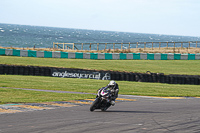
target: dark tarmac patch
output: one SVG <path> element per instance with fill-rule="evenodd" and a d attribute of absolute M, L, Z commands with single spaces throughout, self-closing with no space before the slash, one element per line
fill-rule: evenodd
<path fill-rule="evenodd" d="M 32 103 L 16 104 L 4 104 L 0 105 L 0 114 L 11 113 L 25 112 L 29 111 L 44 110 L 60 108 L 66 108 L 71 107 L 78 106 L 82 105 L 82 102 L 80 101 L 67 101 L 65 102 L 52 102 L 36 103 Z"/>
<path fill-rule="evenodd" d="M 62 101 L 49 102 L 37 103 L 20 103 L 0 104 L 0 114 L 11 113 L 25 112 L 29 111 L 44 110 L 54 109 L 61 108 L 67 108 L 77 106 L 90 105 L 95 100 L 93 99 L 86 99 L 84 100 L 80 100 Z M 116 99 L 116 102 L 133 102 L 137 100 L 145 99 L 170 100 L 170 99 L 172 100 L 191 99 L 195 99 L 197 98 L 187 97 L 159 97 L 143 96 L 125 95 L 119 95 L 119 98 Z M 46 90 L 33 89 L 21 88 L 14 88 L 0 87 L 0 88 L 15 89 L 19 89 L 35 91 L 53 92 L 56 93 L 66 93 L 85 94 L 91 94 L 95 95 L 97 94 L 90 93 L 76 92 L 64 91 Z M 197 99 L 199 99 L 198 97 Z"/>
<path fill-rule="evenodd" d="M 63 108 L 67 108 L 76 106 L 89 105 L 95 100 L 93 99 L 87 99 L 83 100 L 78 100 L 62 101 L 51 102 L 35 103 L 27 103 L 5 104 L 0 105 L 0 114 L 11 113 L 25 112 L 29 111 L 44 110 L 52 109 Z M 127 99 L 123 98 L 119 98 L 115 101 L 118 102 L 129 101 L 137 101 L 134 99 Z"/>

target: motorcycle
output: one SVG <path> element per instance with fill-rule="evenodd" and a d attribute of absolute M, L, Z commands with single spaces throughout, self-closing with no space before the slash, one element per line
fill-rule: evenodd
<path fill-rule="evenodd" d="M 107 87 L 101 87 L 103 88 L 99 89 L 95 100 L 92 104 L 90 108 L 90 111 L 94 111 L 96 109 L 101 109 L 101 111 L 106 111 L 111 105 L 110 103 L 112 94 L 111 93 L 110 89 Z"/>

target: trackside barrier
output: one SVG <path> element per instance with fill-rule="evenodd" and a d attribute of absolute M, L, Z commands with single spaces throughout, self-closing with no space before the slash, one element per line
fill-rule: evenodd
<path fill-rule="evenodd" d="M 51 68 L 49 67 L 45 67 L 29 66 L 22 66 L 8 65 L 4 65 L 0 64 L 0 74 L 16 75 L 26 75 L 41 76 L 50 76 L 51 74 Z"/>
<path fill-rule="evenodd" d="M 148 71 L 147 73 L 139 73 L 127 72 L 107 71 L 88 70 L 80 69 L 62 68 L 48 67 L 28 66 L 24 66 L 8 65 L 0 64 L 0 74 L 15 75 L 23 75 L 44 76 L 49 76 L 67 78 L 86 78 L 90 79 L 107 80 L 129 81 L 144 82 L 164 83 L 173 84 L 183 84 L 200 85 L 200 75 L 165 75 L 162 73 L 152 73 Z"/>
<path fill-rule="evenodd" d="M 77 59 L 94 59 L 99 60 L 97 59 L 104 60 L 200 60 L 200 55 L 199 53 L 195 54 L 187 54 L 169 53 L 164 54 L 160 53 L 89 53 L 75 52 L 71 52 L 53 51 L 43 51 L 25 50 L 7 49 L 0 49 L 0 55 L 14 56 L 29 57 L 51 58 L 58 58 Z"/>
<path fill-rule="evenodd" d="M 155 48 L 159 48 L 160 51 L 160 48 L 164 48 L 168 49 L 169 48 L 173 48 L 174 50 L 178 49 L 189 48 L 198 48 L 199 46 L 200 41 L 188 41 L 186 42 L 133 42 L 115 43 L 63 43 L 53 42 L 53 48 L 62 49 L 67 49 L 76 50 L 74 49 L 81 50 L 101 50 L 106 50 L 110 49 L 115 50 L 128 50 L 137 48 L 144 49 L 149 48 L 153 50 Z"/>

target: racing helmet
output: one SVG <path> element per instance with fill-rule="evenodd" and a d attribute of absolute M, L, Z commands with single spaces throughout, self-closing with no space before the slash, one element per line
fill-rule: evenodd
<path fill-rule="evenodd" d="M 116 84 L 116 82 L 112 80 L 112 81 L 109 82 L 108 87 L 110 87 L 114 88 Z"/>

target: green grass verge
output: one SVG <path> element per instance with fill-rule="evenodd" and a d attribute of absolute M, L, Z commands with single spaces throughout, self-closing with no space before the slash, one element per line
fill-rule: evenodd
<path fill-rule="evenodd" d="M 0 64 L 21 65 L 45 66 L 54 67 L 77 68 L 85 69 L 108 70 L 119 71 L 138 72 L 145 73 L 146 71 L 150 71 L 156 73 L 175 74 L 200 75 L 200 70 L 198 66 L 200 60 L 140 60 L 97 60 L 75 59 L 66 59 L 44 58 L 19 57 L 7 56 L 0 56 Z M 81 92 L 96 93 L 96 90 L 101 87 L 107 85 L 109 81 L 98 80 L 84 79 L 59 78 L 51 77 L 28 76 L 10 75 L 0 75 L 0 87 L 27 88 L 38 89 L 55 90 L 72 91 Z M 118 81 L 120 88 L 120 94 L 140 95 L 147 96 L 183 96 L 200 97 L 200 91 L 199 86 L 193 85 L 178 85 L 168 84 L 152 83 L 136 82 Z M 93 98 L 96 96 L 90 95 L 70 94 L 66 94 L 46 92 L 40 92 L 20 90 L 10 89 L 6 89 L 0 88 L 0 103 L 33 102 L 60 101 L 72 100 L 77 99 Z"/>
<path fill-rule="evenodd" d="M 8 75 L 0 75 L 0 87 L 26 88 L 35 89 L 57 90 L 68 91 L 82 92 L 95 93 L 97 89 L 107 85 L 109 81 L 100 80 L 82 79 L 64 78 L 48 77 L 30 76 Z M 179 85 L 169 84 L 153 83 L 135 82 L 121 81 L 117 81 L 118 85 L 119 83 L 120 90 L 119 94 L 137 95 L 150 96 L 165 96 L 163 97 L 179 96 L 200 97 L 200 90 L 198 85 Z M 1 94 L 0 98 L 2 103 L 13 102 L 33 102 L 56 101 L 63 101 L 75 99 L 96 98 L 94 95 L 65 94 L 46 92 L 40 92 L 20 90 L 8 89 L 4 89 L 0 89 Z"/>
<path fill-rule="evenodd" d="M 32 91 L 24 90 L 10 89 L 0 88 L 0 104 L 11 103 L 39 103 L 44 102 L 61 101 L 76 100 L 83 99 L 94 98 L 94 96 L 92 95 L 86 95 L 76 94 L 58 93 L 48 92 Z"/>
<path fill-rule="evenodd" d="M 145 73 L 146 71 L 150 71 L 154 73 L 175 74 L 200 75 L 199 63 L 200 65 L 200 60 L 99 60 L 79 59 L 66 59 L 48 58 L 44 58 L 24 57 L 4 56 L 0 56 L 0 64 L 24 65 L 42 66 L 57 67 L 73 68 L 90 69 L 95 70 L 93 69 L 100 70 L 108 70 L 119 71 L 138 72 Z"/>

